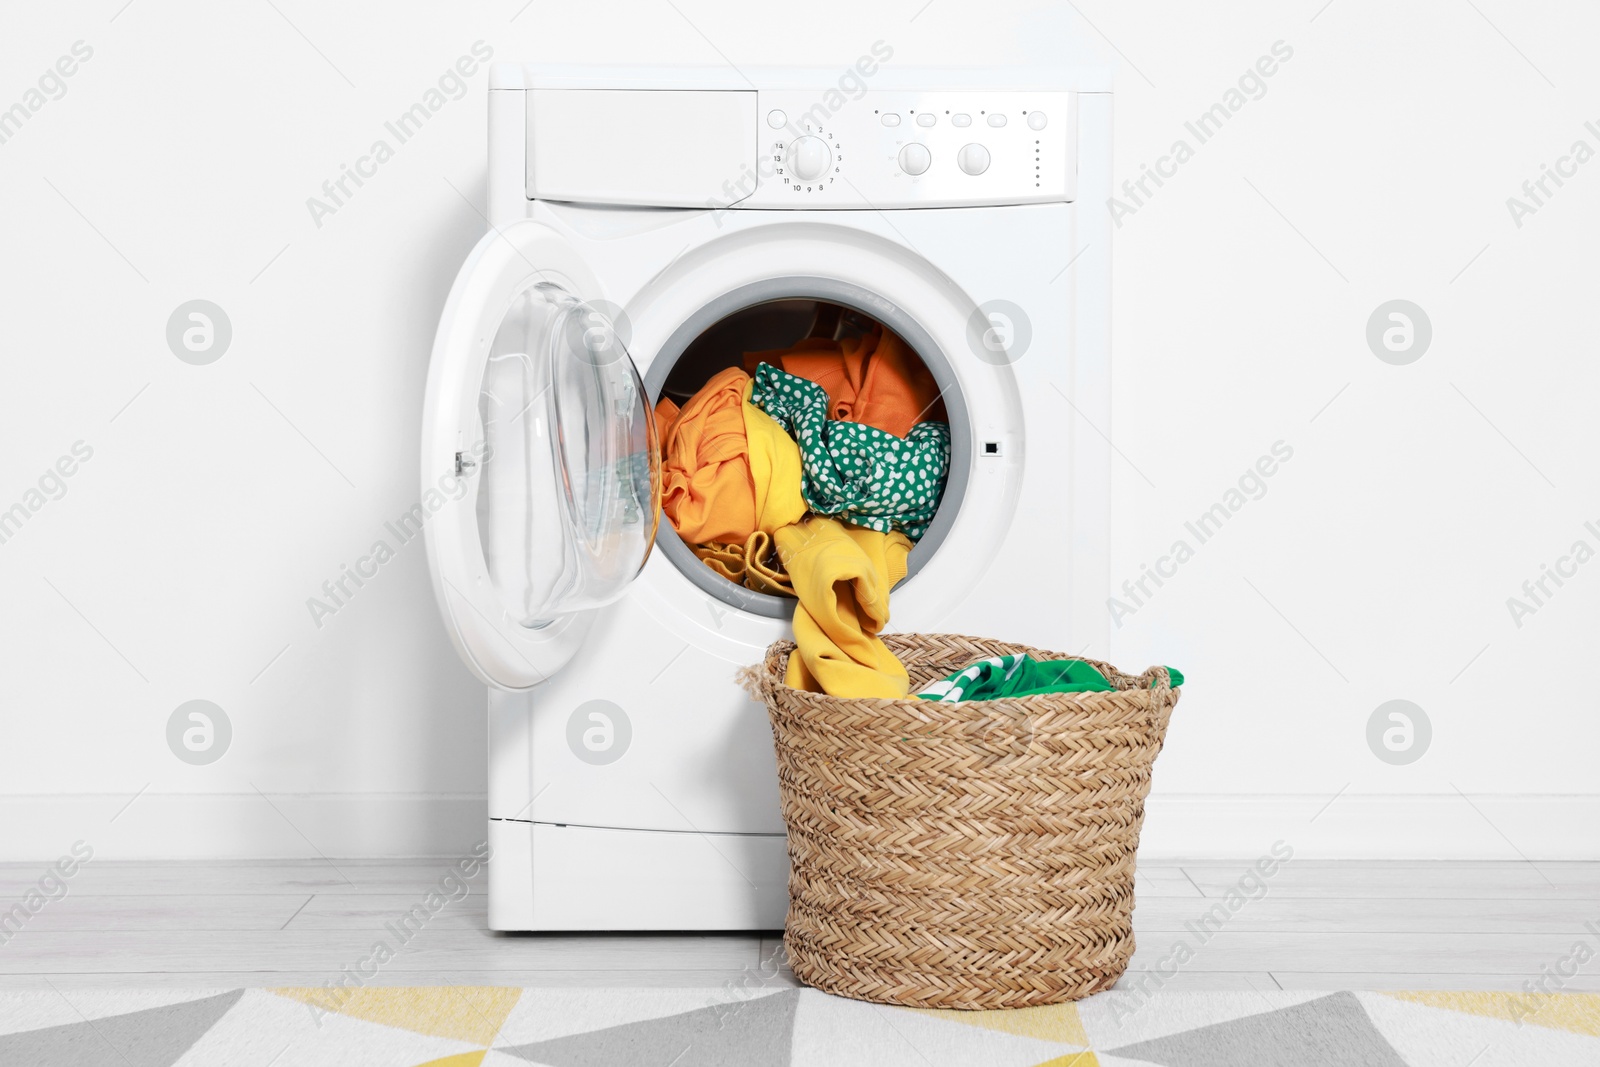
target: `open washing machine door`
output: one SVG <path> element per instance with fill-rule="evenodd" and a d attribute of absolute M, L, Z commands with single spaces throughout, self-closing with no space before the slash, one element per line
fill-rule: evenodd
<path fill-rule="evenodd" d="M 600 287 L 569 243 L 548 227 L 525 219 L 485 236 L 466 259 L 445 304 L 432 352 L 423 419 L 421 512 L 435 594 L 457 650 L 476 676 L 492 686 L 518 691 L 539 684 L 568 662 L 586 634 L 596 609 L 618 600 L 643 567 L 654 541 L 660 513 L 659 451 L 654 420 L 640 377 L 612 318 L 594 304 Z"/>

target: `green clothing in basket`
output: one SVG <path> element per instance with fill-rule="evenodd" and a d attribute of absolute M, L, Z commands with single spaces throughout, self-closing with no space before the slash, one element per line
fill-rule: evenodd
<path fill-rule="evenodd" d="M 951 448 L 949 426 L 941 422 L 918 422 L 904 438 L 862 423 L 829 419 L 827 392 L 816 383 L 787 373 L 772 364 L 762 363 L 756 368 L 748 401 L 782 425 L 799 443 L 803 466 L 802 493 L 812 511 L 883 533 L 901 530 L 915 542 L 925 533 L 937 509 L 948 476 Z"/>
<path fill-rule="evenodd" d="M 987 658 L 973 663 L 944 679 L 930 683 L 916 694 L 921 699 L 949 702 L 1011 698 L 1051 693 L 1106 692 L 1115 689 L 1096 668 L 1082 660 L 1055 660 L 1037 661 L 1024 654 Z M 1176 688 L 1184 684 L 1181 672 L 1168 667 L 1171 687 Z"/>

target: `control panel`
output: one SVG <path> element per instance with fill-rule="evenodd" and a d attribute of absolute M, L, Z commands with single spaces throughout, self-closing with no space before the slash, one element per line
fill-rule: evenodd
<path fill-rule="evenodd" d="M 1003 205 L 1072 201 L 1077 195 L 1077 95 L 1071 91 L 959 89 L 920 92 L 883 89 L 615 89 L 538 87 L 526 93 L 526 193 L 529 198 L 580 203 L 722 209 L 874 209 Z"/>
<path fill-rule="evenodd" d="M 838 91 L 761 90 L 757 102 L 759 156 L 754 191 L 735 202 L 739 208 L 890 208 L 1016 204 L 1069 201 L 1076 197 L 1076 96 L 1069 92 L 992 91 L 862 92 L 853 97 Z"/>

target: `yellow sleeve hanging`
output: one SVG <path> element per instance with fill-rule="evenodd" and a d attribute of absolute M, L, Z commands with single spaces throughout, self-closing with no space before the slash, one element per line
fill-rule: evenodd
<path fill-rule="evenodd" d="M 889 591 L 905 576 L 911 543 L 902 532 L 884 533 L 846 525 L 832 518 L 814 516 L 801 523 L 781 528 L 775 534 L 778 550 L 799 601 L 792 621 L 798 650 L 790 657 L 786 683 L 795 688 L 845 697 L 905 697 L 909 692 L 908 672 L 878 637 L 889 618 Z"/>

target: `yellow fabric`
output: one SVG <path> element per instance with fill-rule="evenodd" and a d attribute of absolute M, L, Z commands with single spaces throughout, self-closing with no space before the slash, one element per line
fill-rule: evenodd
<path fill-rule="evenodd" d="M 795 595 L 788 576 L 781 567 L 768 564 L 774 552 L 772 535 L 757 529 L 744 544 L 713 544 L 692 546 L 692 551 L 713 570 L 727 579 L 757 592 L 791 597 Z"/>
<path fill-rule="evenodd" d="M 802 491 L 803 463 L 797 442 L 771 417 L 748 402 L 753 382 L 747 379 L 743 393 L 743 412 L 747 441 L 749 469 L 753 487 L 755 522 L 754 531 L 771 535 L 779 528 L 799 522 L 808 510 Z"/>
<path fill-rule="evenodd" d="M 713 570 L 729 580 L 743 584 L 745 568 L 745 546 L 740 544 L 712 544 L 690 546 L 693 553 Z"/>
<path fill-rule="evenodd" d="M 798 521 L 806 510 L 801 488 L 802 465 L 798 445 L 773 419 L 747 402 L 751 380 L 740 368 L 729 368 L 712 377 L 680 410 L 666 397 L 656 405 L 662 449 L 663 510 L 681 537 L 689 544 L 743 544 L 755 530 L 771 533 L 781 526 Z"/>
<path fill-rule="evenodd" d="M 905 576 L 911 543 L 902 532 L 884 533 L 847 525 L 829 517 L 813 516 L 806 521 L 779 529 L 775 535 L 778 552 L 799 600 L 792 622 L 798 651 L 790 657 L 785 681 L 794 688 L 844 697 L 905 697 L 909 692 L 908 672 L 878 636 L 889 619 L 889 591 Z"/>
<path fill-rule="evenodd" d="M 795 596 L 791 580 L 778 557 L 773 536 L 763 531 L 757 530 L 746 543 L 745 561 L 747 570 L 745 584 L 756 591 L 791 597 Z"/>

